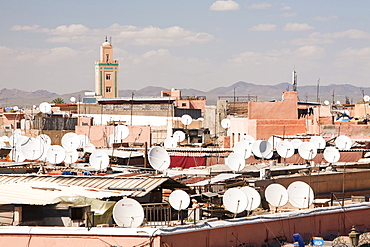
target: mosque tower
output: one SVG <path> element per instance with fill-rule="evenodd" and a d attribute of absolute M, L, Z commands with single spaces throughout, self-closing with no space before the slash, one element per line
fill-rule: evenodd
<path fill-rule="evenodd" d="M 117 60 L 113 60 L 113 48 L 111 44 L 106 37 L 105 41 L 100 47 L 100 60 L 95 62 L 95 91 L 96 95 L 104 97 L 118 97 L 118 66 L 119 64 Z"/>

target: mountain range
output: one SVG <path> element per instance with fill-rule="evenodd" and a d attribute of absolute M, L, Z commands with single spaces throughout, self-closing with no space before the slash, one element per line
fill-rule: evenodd
<path fill-rule="evenodd" d="M 259 85 L 240 81 L 229 86 L 215 88 L 207 92 L 195 89 L 181 89 L 181 96 L 205 96 L 207 100 L 207 104 L 211 105 L 216 103 L 220 96 L 229 96 L 231 101 L 233 97 L 246 96 L 257 96 L 257 101 L 266 101 L 281 100 L 282 92 L 292 90 L 292 85 L 288 83 L 281 83 L 274 85 Z M 355 103 L 362 100 L 364 94 L 370 94 L 370 87 L 359 87 L 348 84 L 332 84 L 327 86 L 298 86 L 297 89 L 300 101 L 317 102 L 317 97 L 321 103 L 325 100 L 329 100 L 330 102 Z M 18 89 L 8 89 L 4 88 L 0 90 L 0 107 L 8 107 L 17 106 L 23 108 L 31 107 L 33 105 L 39 105 L 42 101 L 50 102 L 57 98 L 62 98 L 66 102 L 70 102 L 69 100 L 73 95 L 79 102 L 84 96 L 84 92 L 92 90 L 86 90 L 64 94 L 60 94 L 49 92 L 45 90 L 39 90 L 32 92 L 23 91 Z M 120 90 L 118 94 L 122 97 L 131 97 L 133 92 L 134 96 L 160 96 L 161 92 L 171 89 L 161 87 L 149 86 L 138 90 Z"/>

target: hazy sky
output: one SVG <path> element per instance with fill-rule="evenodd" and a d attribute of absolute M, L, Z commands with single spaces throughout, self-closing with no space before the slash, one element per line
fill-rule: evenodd
<path fill-rule="evenodd" d="M 285 82 L 291 82 L 291 74 L 294 68 L 298 71 L 298 85 L 314 85 L 320 77 L 320 85 L 339 84 L 352 84 L 358 86 L 370 86 L 370 1 L 318 0 L 254 1 L 244 0 L 226 1 L 204 0 L 108 0 L 101 1 L 91 0 L 0 0 L 0 88 L 14 88 L 32 91 L 43 89 L 58 93 L 67 93 L 83 90 L 94 90 L 94 62 L 99 59 L 99 49 L 106 36 L 111 37 L 114 50 L 113 58 L 119 61 L 119 89 L 139 89 L 149 86 L 159 86 L 167 88 L 193 88 L 207 91 L 219 86 L 228 86 L 239 81 L 270 85 Z"/>

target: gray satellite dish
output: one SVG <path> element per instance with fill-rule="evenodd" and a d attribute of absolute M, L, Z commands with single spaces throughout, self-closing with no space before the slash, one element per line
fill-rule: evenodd
<path fill-rule="evenodd" d="M 169 197 L 169 202 L 173 209 L 174 208 L 176 210 L 182 210 L 187 209 L 190 203 L 190 198 L 188 194 L 185 191 L 181 190 L 176 190 L 172 192 Z"/>
<path fill-rule="evenodd" d="M 230 188 L 224 193 L 223 198 L 223 204 L 227 210 L 235 214 L 245 211 L 248 204 L 248 198 L 245 193 L 241 190 L 237 188 Z"/>
<path fill-rule="evenodd" d="M 177 146 L 177 142 L 175 138 L 171 137 L 167 137 L 164 141 L 164 146 L 166 149 L 170 149 L 178 147 Z"/>
<path fill-rule="evenodd" d="M 75 133 L 70 132 L 63 135 L 61 142 L 63 147 L 68 151 L 74 150 L 80 147 L 81 143 L 80 137 Z"/>
<path fill-rule="evenodd" d="M 370 96 L 369 95 L 365 95 L 363 98 L 363 99 L 365 102 L 369 102 L 370 100 Z"/>
<path fill-rule="evenodd" d="M 185 126 L 186 126 L 190 125 L 192 122 L 192 117 L 190 115 L 186 114 L 184 114 L 183 116 L 182 114 L 181 121 Z"/>
<path fill-rule="evenodd" d="M 58 164 L 64 161 L 65 157 L 65 149 L 61 146 L 57 145 L 53 145 L 49 147 L 46 153 L 46 162 L 48 162 L 54 164 Z"/>
<path fill-rule="evenodd" d="M 324 158 L 327 162 L 332 163 L 338 162 L 340 158 L 340 153 L 338 149 L 334 147 L 326 147 L 323 154 L 324 156 Z"/>
<path fill-rule="evenodd" d="M 97 170 L 104 170 L 108 167 L 109 163 L 109 158 L 108 154 L 101 150 L 94 150 L 91 154 L 89 158 L 89 160 L 90 166 Z"/>
<path fill-rule="evenodd" d="M 289 201 L 292 206 L 299 208 L 308 208 L 313 202 L 314 198 L 314 194 L 312 188 L 306 183 L 301 181 L 297 181 L 290 184 L 287 189 L 289 197 Z"/>
<path fill-rule="evenodd" d="M 221 126 L 225 129 L 231 128 L 230 127 L 230 123 L 231 125 L 230 119 L 223 119 L 221 122 Z"/>
<path fill-rule="evenodd" d="M 181 142 L 185 140 L 185 136 L 186 137 L 184 132 L 179 130 L 177 131 L 175 131 L 173 135 L 173 137 L 176 141 L 177 142 Z"/>
<path fill-rule="evenodd" d="M 316 149 L 324 149 L 326 147 L 326 143 L 325 139 L 321 136 L 313 136 L 310 138 L 310 142 L 314 145 Z"/>
<path fill-rule="evenodd" d="M 311 160 L 316 157 L 317 153 L 317 149 L 316 149 L 315 145 L 310 142 L 302 142 L 298 149 L 298 152 L 301 157 L 306 160 Z"/>
<path fill-rule="evenodd" d="M 244 169 L 245 165 L 245 160 L 242 154 L 236 153 L 231 153 L 225 160 L 226 165 L 232 170 L 238 172 Z"/>
<path fill-rule="evenodd" d="M 277 208 L 280 207 L 281 207 L 287 204 L 289 199 L 288 193 L 284 186 L 283 186 L 280 184 L 271 184 L 266 188 L 265 192 L 265 196 L 268 203 Z"/>
<path fill-rule="evenodd" d="M 337 137 L 334 142 L 335 142 L 335 146 L 340 150 L 347 150 L 351 149 L 352 145 L 352 141 L 349 137 L 344 135 L 341 135 Z"/>
<path fill-rule="evenodd" d="M 251 155 L 252 151 L 251 146 L 247 141 L 241 141 L 235 144 L 233 149 L 234 153 L 242 154 L 241 155 L 245 158 L 243 159 L 248 159 Z"/>
<path fill-rule="evenodd" d="M 276 147 L 277 153 L 283 158 L 288 158 L 292 157 L 295 151 L 293 144 L 290 142 L 285 140 L 280 142 L 279 142 Z"/>
<path fill-rule="evenodd" d="M 267 141 L 263 140 L 256 140 L 252 145 L 252 150 L 253 154 L 260 158 L 266 158 L 270 156 L 272 151 L 272 148 L 271 144 Z"/>
<path fill-rule="evenodd" d="M 158 147 L 152 147 L 149 151 L 148 155 L 148 159 L 150 164 L 155 170 L 163 172 L 165 170 L 169 168 L 170 164 L 170 157 L 165 149 Z"/>
<path fill-rule="evenodd" d="M 259 193 L 258 192 L 258 191 L 251 187 L 241 187 L 243 188 L 239 188 L 247 195 L 248 200 L 248 204 L 246 208 L 247 211 L 251 211 L 254 210 L 259 207 L 259 206 L 261 202 L 261 198 Z"/>
<path fill-rule="evenodd" d="M 115 204 L 115 205 L 113 209 L 113 218 L 116 224 L 121 227 L 132 228 L 136 228 L 140 226 L 143 222 L 144 218 L 144 211 L 140 203 L 137 201 L 133 199 L 129 198 L 125 198 L 120 200 Z"/>
<path fill-rule="evenodd" d="M 40 111 L 43 113 L 50 113 L 51 111 L 51 106 L 48 102 L 44 102 L 40 104 L 39 107 Z"/>

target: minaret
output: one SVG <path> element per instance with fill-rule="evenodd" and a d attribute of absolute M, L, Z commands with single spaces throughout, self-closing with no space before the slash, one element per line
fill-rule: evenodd
<path fill-rule="evenodd" d="M 294 71 L 292 73 L 292 79 L 293 91 L 297 91 L 297 73 L 294 68 Z"/>
<path fill-rule="evenodd" d="M 118 66 L 119 64 L 117 60 L 113 60 L 113 48 L 106 36 L 105 42 L 101 45 L 100 50 L 100 60 L 95 62 L 95 91 L 96 95 L 104 97 L 118 97 Z"/>

